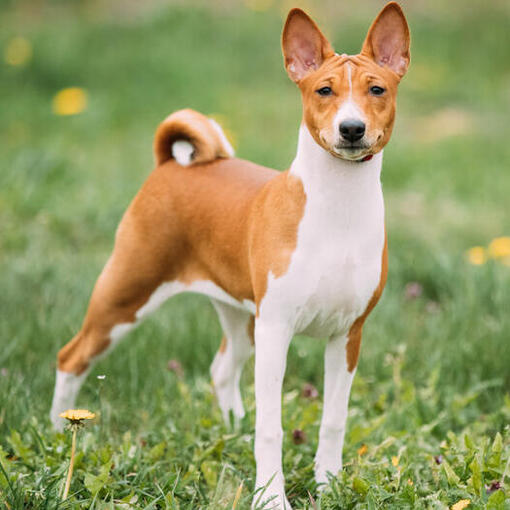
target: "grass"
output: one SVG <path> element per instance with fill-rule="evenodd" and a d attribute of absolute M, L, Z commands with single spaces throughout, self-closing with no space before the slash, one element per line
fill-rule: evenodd
<path fill-rule="evenodd" d="M 0 64 L 1 129 L 0 176 L 0 506 L 13 509 L 115 508 L 230 509 L 241 480 L 244 485 L 237 508 L 249 508 L 254 482 L 253 436 L 254 414 L 253 370 L 250 364 L 243 377 L 247 415 L 238 432 L 224 426 L 211 389 L 207 371 L 222 334 L 209 301 L 199 296 L 180 296 L 169 302 L 94 369 L 80 396 L 78 404 L 101 414 L 100 422 L 81 433 L 70 499 L 59 504 L 70 446 L 70 434 L 54 433 L 48 419 L 57 350 L 78 330 L 93 283 L 110 251 L 116 225 L 128 203 L 150 171 L 152 134 L 158 122 L 173 110 L 186 106 L 219 115 L 233 135 L 238 155 L 270 166 L 286 169 L 294 155 L 300 112 L 298 93 L 283 72 L 278 40 L 282 22 L 279 4 L 262 13 L 226 0 L 216 10 L 204 4 L 138 7 L 118 2 L 37 3 L 4 1 L 0 45 L 3 50 L 13 36 L 22 35 L 32 43 L 33 57 L 23 68 Z M 477 267 L 466 262 L 465 251 L 473 245 L 487 245 L 494 237 L 510 234 L 509 110 L 510 60 L 507 2 L 464 3 L 460 1 L 405 5 L 413 35 L 412 67 L 401 86 L 397 127 L 385 154 L 383 177 L 390 248 L 390 280 L 382 300 L 366 325 L 360 364 L 352 393 L 342 473 L 319 498 L 314 488 L 312 468 L 322 401 L 301 396 L 305 381 L 321 388 L 323 342 L 297 337 L 291 347 L 284 393 L 284 463 L 289 497 L 295 508 L 325 509 L 350 508 L 446 508 L 465 498 L 473 508 L 510 509 L 510 348 L 510 268 L 494 260 Z M 380 3 L 365 2 L 354 10 L 328 0 L 312 11 L 340 50 L 355 53 Z M 51 113 L 51 99 L 62 87 L 81 86 L 88 92 L 88 108 L 80 115 L 62 118 Z M 184 369 L 182 379 L 166 368 L 168 359 L 178 359 Z M 419 282 L 421 295 L 409 297 L 409 282 Z M 303 430 L 306 441 L 294 445 L 293 430 Z"/>

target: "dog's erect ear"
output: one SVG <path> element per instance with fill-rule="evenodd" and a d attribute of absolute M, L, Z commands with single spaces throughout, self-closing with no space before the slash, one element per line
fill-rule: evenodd
<path fill-rule="evenodd" d="M 335 53 L 330 44 L 314 22 L 305 12 L 297 8 L 293 8 L 289 13 L 283 30 L 282 39 L 282 46 L 284 58 L 284 64 L 289 76 L 294 82 L 298 82 L 310 72 L 319 68 L 324 60 Z"/>
<path fill-rule="evenodd" d="M 361 53 L 371 58 L 380 66 L 387 66 L 401 77 L 406 73 L 410 60 L 410 32 L 405 17 L 401 8 L 396 2 L 390 2 L 384 7 L 375 20 L 369 30 L 365 41 Z"/>

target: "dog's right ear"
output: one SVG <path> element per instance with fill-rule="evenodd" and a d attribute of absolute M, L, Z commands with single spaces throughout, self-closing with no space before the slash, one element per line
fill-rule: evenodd
<path fill-rule="evenodd" d="M 289 13 L 283 30 L 282 39 L 282 46 L 284 58 L 284 64 L 290 79 L 297 83 L 305 77 L 310 72 L 319 68 L 325 59 L 334 54 L 333 48 L 314 22 L 305 12 L 297 8 L 293 8 Z"/>

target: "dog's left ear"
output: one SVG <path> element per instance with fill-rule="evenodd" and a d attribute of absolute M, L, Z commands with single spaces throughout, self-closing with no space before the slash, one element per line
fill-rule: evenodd
<path fill-rule="evenodd" d="M 371 58 L 380 66 L 387 66 L 401 77 L 406 73 L 410 60 L 410 33 L 404 13 L 398 3 L 394 2 L 389 2 L 382 10 L 373 23 L 369 30 L 362 49 L 362 54 Z"/>
<path fill-rule="evenodd" d="M 330 44 L 314 22 L 305 12 L 298 8 L 294 8 L 289 13 L 282 34 L 282 47 L 285 67 L 290 78 L 297 83 L 310 72 L 319 68 L 325 59 L 333 55 L 334 51 Z"/>

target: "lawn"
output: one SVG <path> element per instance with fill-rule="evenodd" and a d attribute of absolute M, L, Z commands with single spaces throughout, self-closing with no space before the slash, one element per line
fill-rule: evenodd
<path fill-rule="evenodd" d="M 299 94 L 283 70 L 279 38 L 287 2 L 266 0 L 200 2 L 2 1 L 1 9 L 0 125 L 0 507 L 9 509 L 106 508 L 230 509 L 242 482 L 236 509 L 249 509 L 256 470 L 253 457 L 254 395 L 252 362 L 242 378 L 247 415 L 237 431 L 224 425 L 210 385 L 208 369 L 222 334 L 210 302 L 201 296 L 184 295 L 170 301 L 125 340 L 117 352 L 97 365 L 80 394 L 78 404 L 101 415 L 97 422 L 80 431 L 77 461 L 69 499 L 60 503 L 72 436 L 53 432 L 48 418 L 57 351 L 79 329 L 95 279 L 109 255 L 117 222 L 153 166 L 151 140 L 158 122 L 174 110 L 188 106 L 216 116 L 227 127 L 239 156 L 283 170 L 288 167 L 295 152 L 300 113 Z M 284 390 L 284 463 L 289 499 L 296 509 L 446 508 L 467 499 L 471 509 L 510 509 L 510 260 L 499 237 L 510 236 L 510 56 L 509 5 L 507 0 L 403 2 L 413 36 L 411 68 L 401 85 L 397 124 L 386 153 L 383 174 L 389 241 L 389 279 L 383 298 L 366 324 L 360 363 L 351 397 L 343 471 L 320 497 L 313 482 L 313 461 L 321 410 L 323 342 L 299 337 L 292 342 Z M 382 2 L 371 0 L 359 4 L 326 0 L 309 9 L 339 50 L 355 54 Z M 54 96 L 67 87 L 80 87 L 87 96 L 82 114 L 55 115 Z M 302 389 L 306 382 L 319 389 L 319 399 Z"/>

